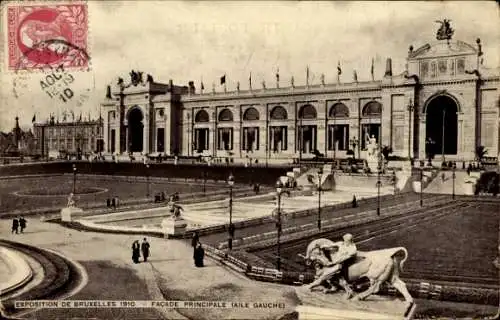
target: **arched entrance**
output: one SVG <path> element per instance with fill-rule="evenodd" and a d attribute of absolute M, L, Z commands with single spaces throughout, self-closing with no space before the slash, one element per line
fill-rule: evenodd
<path fill-rule="evenodd" d="M 427 105 L 426 110 L 426 152 L 427 154 L 431 153 L 435 155 L 457 155 L 458 133 L 458 117 L 457 119 L 458 106 L 455 100 L 449 96 L 445 95 L 439 95 L 431 100 Z"/>
<path fill-rule="evenodd" d="M 144 126 L 142 122 L 143 118 L 142 111 L 138 108 L 134 108 L 129 112 L 128 119 L 128 148 L 129 152 L 143 152 L 143 142 Z"/>

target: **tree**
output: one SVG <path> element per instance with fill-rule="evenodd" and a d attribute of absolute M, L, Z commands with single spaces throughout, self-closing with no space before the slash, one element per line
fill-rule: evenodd
<path fill-rule="evenodd" d="M 482 164 L 484 158 L 488 151 L 487 150 L 484 146 L 478 146 L 475 151 L 476 160 L 480 163 Z"/>

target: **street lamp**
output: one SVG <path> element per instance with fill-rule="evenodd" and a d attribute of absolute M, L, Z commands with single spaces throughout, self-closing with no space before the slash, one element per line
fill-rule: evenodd
<path fill-rule="evenodd" d="M 353 159 L 355 159 L 355 153 L 357 144 L 358 146 L 359 140 L 355 137 L 351 139 L 350 138 L 350 143 L 353 147 Z"/>
<path fill-rule="evenodd" d="M 420 168 L 420 205 L 422 208 L 423 204 L 423 200 L 422 196 L 423 192 L 423 168 Z"/>
<path fill-rule="evenodd" d="M 147 198 L 151 197 L 150 196 L 150 181 L 149 177 L 150 175 L 149 168 L 149 164 L 146 164 L 146 168 L 147 182 Z"/>
<path fill-rule="evenodd" d="M 393 172 L 392 183 L 393 181 L 393 189 L 394 187 L 393 191 L 394 195 L 396 194 L 397 190 L 397 179 L 396 174 L 397 173 Z"/>
<path fill-rule="evenodd" d="M 228 231 L 229 235 L 228 240 L 228 246 L 229 250 L 232 250 L 232 243 L 234 236 L 234 226 L 232 222 L 232 204 L 233 198 L 232 200 L 233 194 L 234 177 L 231 173 L 227 180 L 229 187 L 229 226 Z"/>
<path fill-rule="evenodd" d="M 318 173 L 318 221 L 317 219 L 318 230 L 321 230 L 321 181 L 323 172 L 322 168 L 319 168 Z"/>
<path fill-rule="evenodd" d="M 410 161 L 411 159 L 411 131 L 412 133 L 411 128 L 412 113 L 414 110 L 414 104 L 413 106 L 412 101 L 410 98 L 407 108 L 409 115 L 409 122 L 408 141 L 408 157 Z"/>
<path fill-rule="evenodd" d="M 452 198 L 454 201 L 455 197 L 455 184 L 456 172 L 455 174 L 456 168 L 456 162 L 453 162 L 452 173 Z"/>
<path fill-rule="evenodd" d="M 377 216 L 380 216 L 380 189 L 381 185 L 380 176 L 382 168 L 382 164 L 380 154 L 379 155 L 378 159 L 377 172 Z"/>
<path fill-rule="evenodd" d="M 281 266 L 281 245 L 280 241 L 282 229 L 281 212 L 281 194 L 283 190 L 283 184 L 279 178 L 276 184 L 276 188 L 278 201 L 277 219 L 276 223 L 277 233 L 277 267 L 278 271 L 280 270 Z"/>
<path fill-rule="evenodd" d="M 73 193 L 75 196 L 76 192 L 76 181 L 77 169 L 75 164 L 74 163 L 72 167 L 73 171 Z"/>

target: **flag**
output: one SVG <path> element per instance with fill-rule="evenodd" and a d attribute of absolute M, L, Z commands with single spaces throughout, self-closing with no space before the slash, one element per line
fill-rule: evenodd
<path fill-rule="evenodd" d="M 202 90 L 206 89 L 204 88 L 204 84 L 202 80 L 201 83 L 201 90 Z"/>
<path fill-rule="evenodd" d="M 226 83 L 226 75 L 225 75 L 221 77 L 220 80 L 220 84 L 222 85 Z"/>
<path fill-rule="evenodd" d="M 338 62 L 337 71 L 338 71 L 338 75 L 341 75 L 342 74 L 341 65 L 340 67 L 340 62 Z"/>
<path fill-rule="evenodd" d="M 276 79 L 279 83 L 279 69 L 278 67 L 276 74 Z"/>
<path fill-rule="evenodd" d="M 252 88 L 252 75 L 250 71 L 249 78 L 249 87 L 251 91 Z"/>
<path fill-rule="evenodd" d="M 357 72 L 355 69 L 353 73 L 353 78 L 356 83 L 358 80 L 357 76 Z"/>
<path fill-rule="evenodd" d="M 307 66 L 306 69 L 306 85 L 310 84 L 309 83 L 309 66 Z"/>
<path fill-rule="evenodd" d="M 36 114 L 34 114 L 32 119 L 32 123 L 34 123 L 36 120 Z"/>
<path fill-rule="evenodd" d="M 371 65 L 371 75 L 373 81 L 374 78 L 374 58 L 372 58 Z"/>

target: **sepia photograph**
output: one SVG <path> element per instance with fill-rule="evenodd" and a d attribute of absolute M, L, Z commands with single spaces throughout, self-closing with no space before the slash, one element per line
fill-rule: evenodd
<path fill-rule="evenodd" d="M 8 0 L 0 2 L 0 320 L 118 319 L 251 320 L 499 319 L 500 307 L 500 5 L 495 1 L 290 1 Z"/>

